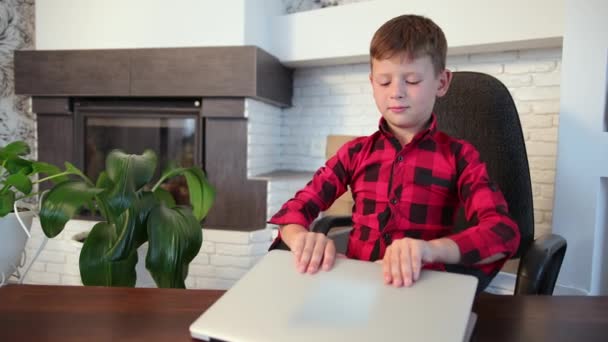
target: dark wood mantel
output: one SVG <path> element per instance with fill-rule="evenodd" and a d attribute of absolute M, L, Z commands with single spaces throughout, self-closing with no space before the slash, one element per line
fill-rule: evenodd
<path fill-rule="evenodd" d="M 284 107 L 291 105 L 292 89 L 292 71 L 285 67 L 273 56 L 254 46 L 229 47 L 173 48 L 143 49 L 89 50 L 31 50 L 15 51 L 15 94 L 46 97 L 101 96 L 172 97 L 249 97 Z"/>
<path fill-rule="evenodd" d="M 92 50 L 15 51 L 15 94 L 32 96 L 32 109 L 38 120 L 39 160 L 61 165 L 68 160 L 80 167 L 82 149 L 75 146 L 75 136 L 83 129 L 75 119 L 74 106 L 82 100 L 99 99 L 180 99 L 193 98 L 201 100 L 199 116 L 203 124 L 202 162 L 210 181 L 217 189 L 217 200 L 205 221 L 205 227 L 239 230 L 253 230 L 265 227 L 267 194 L 265 180 L 247 180 L 247 119 L 244 114 L 245 99 L 250 98 L 281 107 L 290 107 L 292 95 L 292 70 L 284 66 L 273 56 L 254 46 Z"/>

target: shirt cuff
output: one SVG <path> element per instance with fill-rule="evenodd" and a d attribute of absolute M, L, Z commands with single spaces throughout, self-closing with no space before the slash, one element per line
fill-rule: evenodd
<path fill-rule="evenodd" d="M 503 245 L 497 245 L 480 237 L 477 227 L 472 227 L 453 235 L 446 237 L 455 242 L 459 249 L 461 256 L 461 264 L 468 265 L 473 265 L 489 257 L 500 253 L 504 253 L 506 258 L 511 252 Z"/>

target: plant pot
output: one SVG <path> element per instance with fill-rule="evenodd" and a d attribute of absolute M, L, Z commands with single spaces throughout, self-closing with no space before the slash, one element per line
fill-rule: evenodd
<path fill-rule="evenodd" d="M 21 226 L 15 214 L 11 213 L 0 219 L 0 286 L 7 282 L 10 277 L 17 269 L 20 264 L 24 248 L 28 239 L 28 236 Z M 30 231 L 34 214 L 32 211 L 22 211 L 19 215 L 24 224 L 26 229 Z"/>

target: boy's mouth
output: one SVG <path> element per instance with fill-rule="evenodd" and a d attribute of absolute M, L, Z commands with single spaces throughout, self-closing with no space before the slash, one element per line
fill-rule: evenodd
<path fill-rule="evenodd" d="M 409 107 L 407 106 L 391 106 L 387 108 L 393 113 L 402 113 L 406 111 Z"/>

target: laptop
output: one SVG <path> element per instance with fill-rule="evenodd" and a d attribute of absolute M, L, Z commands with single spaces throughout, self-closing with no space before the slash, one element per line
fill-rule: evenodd
<path fill-rule="evenodd" d="M 435 271 L 423 270 L 418 281 L 411 287 L 396 288 L 383 283 L 382 268 L 378 263 L 339 258 L 330 272 L 321 271 L 314 275 L 298 273 L 296 269 L 293 255 L 289 251 L 273 250 L 266 255 L 228 291 L 190 326 L 191 336 L 198 339 L 237 342 L 310 341 L 389 341 L 398 340 L 421 341 L 448 341 L 460 342 L 467 340 L 473 325 L 476 317 L 471 310 L 478 280 L 472 276 Z"/>

